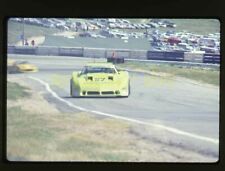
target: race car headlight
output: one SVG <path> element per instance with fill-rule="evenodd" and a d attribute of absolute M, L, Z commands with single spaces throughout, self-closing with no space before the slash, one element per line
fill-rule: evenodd
<path fill-rule="evenodd" d="M 128 87 L 123 87 L 122 90 L 126 90 L 127 88 Z"/>

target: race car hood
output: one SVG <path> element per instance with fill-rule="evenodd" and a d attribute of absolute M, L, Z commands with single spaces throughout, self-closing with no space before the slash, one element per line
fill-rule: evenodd
<path fill-rule="evenodd" d="M 95 73 L 81 74 L 81 72 L 73 72 L 72 77 L 73 85 L 79 92 L 86 93 L 84 92 L 91 93 L 101 93 L 107 93 L 111 92 L 116 93 L 114 92 L 122 93 L 127 90 L 127 87 L 129 79 L 128 73 L 120 71 L 121 72 L 115 73 Z"/>
<path fill-rule="evenodd" d="M 18 67 L 21 69 L 32 69 L 37 67 L 31 64 L 18 64 Z"/>
<path fill-rule="evenodd" d="M 80 76 L 78 80 L 80 89 L 101 91 L 102 90 L 111 90 L 118 89 L 116 88 L 120 85 L 120 81 L 117 77 L 116 74 L 99 73 L 95 73 L 93 74 L 87 74 Z"/>
<path fill-rule="evenodd" d="M 116 81 L 116 77 L 115 74 L 101 73 L 96 73 L 98 74 L 94 73 L 96 74 L 87 74 L 83 76 L 82 75 L 83 79 L 82 80 L 87 83 L 94 83 L 98 84 L 99 82 L 99 84 L 106 83 L 112 83 Z"/>
<path fill-rule="evenodd" d="M 38 69 L 35 65 L 29 64 L 18 64 L 17 66 L 20 70 L 21 71 L 37 71 Z"/>

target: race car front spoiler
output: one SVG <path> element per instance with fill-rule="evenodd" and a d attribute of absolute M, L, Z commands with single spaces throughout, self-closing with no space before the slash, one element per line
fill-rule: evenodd
<path fill-rule="evenodd" d="M 120 91 L 118 90 L 116 91 L 84 91 L 81 93 L 83 97 L 84 96 L 116 96 L 120 95 Z"/>

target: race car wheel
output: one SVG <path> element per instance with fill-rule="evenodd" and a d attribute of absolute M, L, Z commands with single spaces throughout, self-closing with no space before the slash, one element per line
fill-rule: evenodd
<path fill-rule="evenodd" d="M 128 96 L 129 96 L 131 92 L 130 86 L 130 82 L 129 80 L 128 91 Z"/>
<path fill-rule="evenodd" d="M 76 91 L 77 91 L 74 86 L 73 81 L 71 78 L 70 83 L 70 96 L 73 97 L 79 97 L 79 96 Z"/>
<path fill-rule="evenodd" d="M 73 91 L 72 82 L 72 78 L 70 81 L 70 96 L 73 97 Z"/>
<path fill-rule="evenodd" d="M 130 82 L 129 80 L 128 87 L 128 94 L 125 96 L 122 97 L 128 98 L 130 94 Z"/>

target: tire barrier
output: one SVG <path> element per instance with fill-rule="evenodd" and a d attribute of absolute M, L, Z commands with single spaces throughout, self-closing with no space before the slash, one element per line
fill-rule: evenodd
<path fill-rule="evenodd" d="M 14 53 L 16 47 L 14 46 L 7 46 L 7 53 L 10 54 Z"/>
<path fill-rule="evenodd" d="M 77 56 L 78 57 L 83 56 L 83 50 L 85 49 L 81 48 L 67 47 L 59 47 L 59 56 Z"/>
<path fill-rule="evenodd" d="M 145 50 L 132 50 L 131 52 L 130 50 L 129 58 L 132 59 L 146 59 L 147 53 L 147 51 Z"/>
<path fill-rule="evenodd" d="M 203 63 L 219 64 L 220 64 L 220 54 L 206 54 L 208 53 L 204 54 L 203 59 Z"/>
<path fill-rule="evenodd" d="M 113 57 L 124 58 L 129 58 L 130 55 L 130 51 L 132 50 L 126 50 L 120 49 L 122 50 L 118 49 L 107 49 L 106 52 L 106 58 L 109 58 L 115 56 Z"/>
<path fill-rule="evenodd" d="M 43 55 L 66 56 L 73 56 L 84 57 L 105 58 L 109 58 L 109 61 L 111 57 L 120 58 L 116 60 L 124 59 L 151 60 L 173 61 L 182 62 L 204 63 L 215 64 L 219 64 L 220 62 L 220 54 L 212 54 L 200 52 L 182 52 L 178 51 L 174 52 L 168 51 L 151 51 L 139 50 L 117 49 L 92 48 L 72 47 L 67 47 L 45 46 L 38 46 L 34 47 L 28 46 L 15 46 L 9 45 L 7 49 L 7 53 L 12 54 L 16 54 L 39 55 Z"/>
<path fill-rule="evenodd" d="M 23 47 L 18 46 L 16 47 L 15 45 L 14 49 L 14 53 L 19 54 L 27 54 L 32 55 L 30 54 L 35 55 L 37 52 L 37 47 L 25 47 L 27 46 Z"/>
<path fill-rule="evenodd" d="M 106 50 L 101 48 L 96 49 L 98 48 L 83 48 L 83 52 L 82 56 L 88 57 L 99 58 L 105 58 L 105 56 Z"/>
<path fill-rule="evenodd" d="M 184 61 L 184 52 L 178 52 L 180 51 L 175 52 L 159 51 L 148 51 L 147 54 L 147 59 L 152 60 L 158 60 L 173 61 Z"/>
<path fill-rule="evenodd" d="M 107 60 L 107 62 L 110 62 L 114 64 L 123 63 L 124 63 L 124 58 L 119 57 L 121 58 L 113 57 L 108 57 Z"/>
<path fill-rule="evenodd" d="M 59 48 L 58 47 L 54 47 L 48 46 L 49 47 L 45 46 L 39 46 L 37 49 L 37 55 L 45 55 L 52 56 L 50 55 L 54 56 L 52 55 L 57 56 L 59 55 Z"/>

